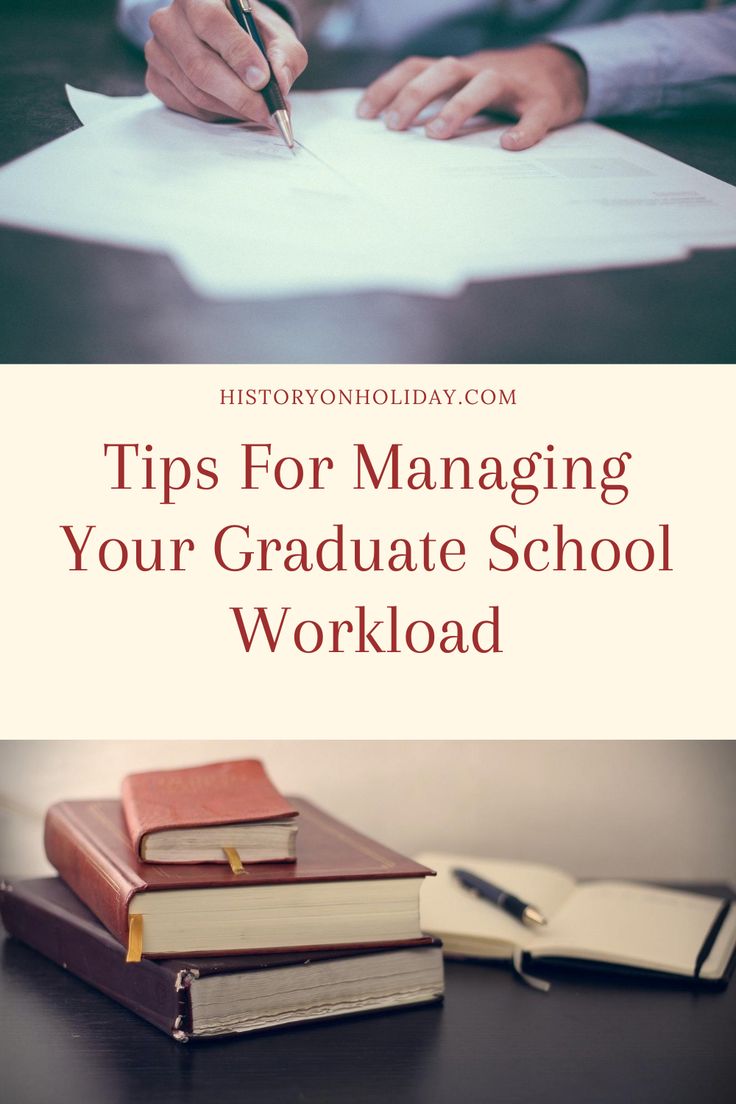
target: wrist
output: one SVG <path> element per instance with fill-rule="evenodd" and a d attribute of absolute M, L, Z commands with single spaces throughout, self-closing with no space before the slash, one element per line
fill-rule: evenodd
<path fill-rule="evenodd" d="M 551 64 L 557 85 L 564 94 L 564 99 L 575 119 L 583 116 L 588 96 L 588 76 L 586 67 L 581 57 L 575 50 L 555 42 L 538 43 L 538 48 L 544 51 Z"/>

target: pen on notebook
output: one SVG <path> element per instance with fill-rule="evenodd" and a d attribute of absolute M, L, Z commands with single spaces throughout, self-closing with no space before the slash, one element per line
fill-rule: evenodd
<path fill-rule="evenodd" d="M 547 920 L 535 906 L 523 901 L 512 894 L 466 870 L 455 868 L 453 873 L 463 887 L 507 912 L 515 918 L 532 926 L 543 926 L 547 924 Z"/>
<path fill-rule="evenodd" d="M 294 139 L 290 116 L 280 89 L 267 56 L 265 48 L 252 12 L 250 0 L 229 0 L 232 12 L 242 29 L 248 34 L 264 56 L 269 72 L 269 80 L 267 84 L 260 92 L 263 96 L 270 114 L 275 121 L 284 140 L 289 148 L 293 150 L 294 144 Z"/>

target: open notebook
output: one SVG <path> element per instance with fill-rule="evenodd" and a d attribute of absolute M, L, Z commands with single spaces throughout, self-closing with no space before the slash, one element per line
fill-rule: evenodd
<path fill-rule="evenodd" d="M 522 960 L 530 967 L 532 960 L 598 963 L 602 965 L 699 979 L 703 983 L 725 983 L 736 944 L 736 902 L 732 908 L 721 898 L 621 881 L 578 882 L 568 874 L 548 866 L 425 852 L 418 860 L 437 871 L 437 878 L 427 880 L 421 896 L 422 929 L 443 939 L 446 955 L 514 960 L 518 967 Z M 534 930 L 462 887 L 451 871 L 463 867 L 539 908 L 549 921 L 546 927 Z"/>

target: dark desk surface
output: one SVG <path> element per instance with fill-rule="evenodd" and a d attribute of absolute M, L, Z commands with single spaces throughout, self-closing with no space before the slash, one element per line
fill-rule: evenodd
<path fill-rule="evenodd" d="M 731 1104 L 736 1077 L 736 984 L 717 994 L 568 973 L 545 995 L 528 989 L 503 966 L 448 963 L 445 1004 L 200 1044 L 179 1044 L 21 944 L 8 938 L 0 948 L 0 1065 L 3 1100 L 10 1104 L 214 1104 L 489 1104 Z"/>
<path fill-rule="evenodd" d="M 726 362 L 735 359 L 736 250 L 697 253 L 686 262 L 653 267 L 474 284 L 454 300 L 384 293 L 304 298 L 263 304 L 206 302 L 194 294 L 167 257 L 3 229 L 0 233 L 0 278 L 5 289 L 0 307 L 1 359 L 6 362 L 407 362 Z M 0 134 L 0 162 L 21 154 L 78 126 L 64 95 L 64 82 L 116 95 L 143 92 L 143 60 L 118 37 L 112 23 L 113 0 L 38 0 L 33 5 L 5 4 L 0 11 L 0 102 L 3 124 Z M 736 183 L 735 114 L 713 112 L 677 120 L 628 120 L 615 124 L 624 132 L 731 183 Z M 314 58 L 300 88 L 365 83 L 386 63 L 381 59 Z"/>

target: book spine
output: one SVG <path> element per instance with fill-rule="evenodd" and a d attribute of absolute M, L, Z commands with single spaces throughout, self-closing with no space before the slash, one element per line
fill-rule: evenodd
<path fill-rule="evenodd" d="M 146 830 L 141 821 L 137 808 L 134 785 L 130 776 L 123 779 L 121 790 L 121 801 L 124 822 L 130 837 L 132 847 L 137 857 L 141 858 L 141 843 Z"/>
<path fill-rule="evenodd" d="M 0 913 L 7 931 L 63 968 L 94 987 L 179 1041 L 187 1041 L 191 1025 L 189 978 L 148 959 L 134 965 L 126 964 L 123 950 L 108 936 L 76 917 L 31 900 L 14 891 L 12 886 L 1 886 L 0 891 Z"/>
<path fill-rule="evenodd" d="M 63 804 L 51 806 L 45 818 L 44 843 L 47 857 L 66 883 L 125 947 L 128 942 L 128 902 L 139 887 L 129 881 L 114 863 L 100 851 L 84 830 L 74 822 L 67 808 Z"/>

